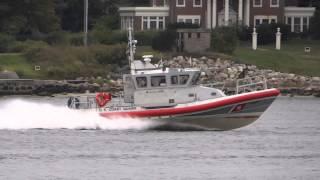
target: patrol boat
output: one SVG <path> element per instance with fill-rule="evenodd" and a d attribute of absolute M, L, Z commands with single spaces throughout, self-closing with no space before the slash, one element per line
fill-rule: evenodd
<path fill-rule="evenodd" d="M 118 117 L 123 117 L 138 118 L 142 120 L 150 120 L 158 122 L 165 125 L 170 125 L 187 127 L 208 130 L 229 130 L 242 127 L 250 124 L 257 120 L 268 107 L 269 107 L 279 94 L 279 90 L 275 89 L 267 89 L 266 80 L 263 78 L 254 82 L 254 78 L 242 79 L 237 81 L 236 93 L 233 95 L 227 95 L 220 89 L 199 84 L 201 73 L 200 69 L 194 68 L 173 68 L 165 67 L 161 61 L 157 64 L 150 63 L 152 56 L 143 56 L 143 60 L 134 60 L 137 41 L 133 39 L 132 30 L 130 27 L 128 33 L 128 57 L 130 68 L 130 74 L 123 75 L 123 91 L 120 96 L 114 97 L 109 93 L 99 93 L 94 96 L 78 97 L 71 97 L 67 103 L 70 108 L 92 110 L 111 120 Z"/>

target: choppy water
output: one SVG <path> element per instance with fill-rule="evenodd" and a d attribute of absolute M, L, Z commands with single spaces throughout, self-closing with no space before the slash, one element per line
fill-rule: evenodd
<path fill-rule="evenodd" d="M 275 179 L 320 179 L 320 99 L 299 97 L 293 98 L 282 97 L 277 99 L 270 109 L 266 112 L 262 118 L 250 126 L 236 130 L 223 132 L 201 131 L 193 131 L 177 132 L 148 130 L 155 125 L 149 122 L 124 118 L 110 120 L 102 119 L 94 113 L 78 112 L 70 111 L 63 106 L 66 98 L 62 97 L 51 98 L 26 97 L 22 98 L 0 98 L 0 179 L 149 179 Z"/>

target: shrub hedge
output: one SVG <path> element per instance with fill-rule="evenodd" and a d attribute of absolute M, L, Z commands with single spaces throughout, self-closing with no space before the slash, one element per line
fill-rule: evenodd
<path fill-rule="evenodd" d="M 263 45 L 268 44 L 275 43 L 276 39 L 276 34 L 278 26 L 279 27 L 282 34 L 282 40 L 286 41 L 287 40 L 289 39 L 290 35 L 290 28 L 288 25 L 277 23 L 273 23 L 271 24 L 262 24 L 258 26 L 257 25 L 258 40 L 258 44 L 262 44 Z"/>
<path fill-rule="evenodd" d="M 10 49 L 13 43 L 15 43 L 15 39 L 14 37 L 4 33 L 0 33 L 0 53 L 8 52 Z"/>
<path fill-rule="evenodd" d="M 164 51 L 168 51 L 172 50 L 172 49 L 175 44 L 176 38 L 177 38 L 177 34 L 175 30 L 171 30 L 167 29 L 169 30 L 159 32 L 153 39 L 152 42 L 152 48 L 155 50 Z"/>
<path fill-rule="evenodd" d="M 40 65 L 42 73 L 48 78 L 57 79 L 72 79 L 81 76 L 106 76 L 115 69 L 110 68 L 113 66 L 118 66 L 122 65 L 127 62 L 125 53 L 126 45 L 118 44 L 120 45 L 96 45 L 88 46 L 88 48 L 83 47 L 67 46 L 51 46 L 43 47 L 37 50 L 29 49 L 25 54 L 27 61 L 31 64 L 36 65 Z"/>
<path fill-rule="evenodd" d="M 160 33 L 157 31 L 138 31 L 140 32 L 135 32 L 134 35 L 135 39 L 138 41 L 138 45 L 141 46 L 151 46 L 152 44 L 153 39 Z"/>
<path fill-rule="evenodd" d="M 233 53 L 237 46 L 238 42 L 237 32 L 235 27 L 217 27 L 212 31 L 211 38 L 211 49 L 214 51 L 224 53 L 231 54 Z"/>

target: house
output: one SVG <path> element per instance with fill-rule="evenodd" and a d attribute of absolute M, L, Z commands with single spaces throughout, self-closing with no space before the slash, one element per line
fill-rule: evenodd
<path fill-rule="evenodd" d="M 119 10 L 121 18 L 121 29 L 127 29 L 129 26 L 134 27 L 135 31 L 148 30 L 164 30 L 169 23 L 178 23 L 180 22 L 198 24 L 203 29 L 212 29 L 219 26 L 239 25 L 252 26 L 256 26 L 263 23 L 285 23 L 291 26 L 291 32 L 303 32 L 308 31 L 310 19 L 313 15 L 315 11 L 315 7 L 298 7 L 299 0 L 150 0 L 150 3 L 148 7 L 120 7 Z"/>

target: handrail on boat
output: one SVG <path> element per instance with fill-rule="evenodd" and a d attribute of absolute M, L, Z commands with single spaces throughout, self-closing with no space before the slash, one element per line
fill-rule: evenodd
<path fill-rule="evenodd" d="M 265 77 L 263 76 L 257 76 L 255 77 L 251 77 L 240 79 L 237 80 L 236 85 L 236 94 L 249 91 L 249 92 L 254 91 L 267 89 L 267 81 Z"/>
<path fill-rule="evenodd" d="M 267 81 L 265 77 L 263 76 L 258 76 L 254 77 L 250 77 L 241 79 L 237 79 L 236 82 L 235 90 L 235 94 L 238 94 L 244 92 L 248 92 L 267 89 Z M 224 91 L 226 88 L 226 83 L 224 82 L 217 82 L 213 83 L 201 84 L 202 86 L 220 89 L 220 90 Z"/>
<path fill-rule="evenodd" d="M 207 87 L 216 88 L 222 90 L 225 88 L 225 82 L 214 82 L 216 83 L 212 83 L 200 84 L 203 86 Z M 220 88 L 217 88 L 218 87 Z"/>

